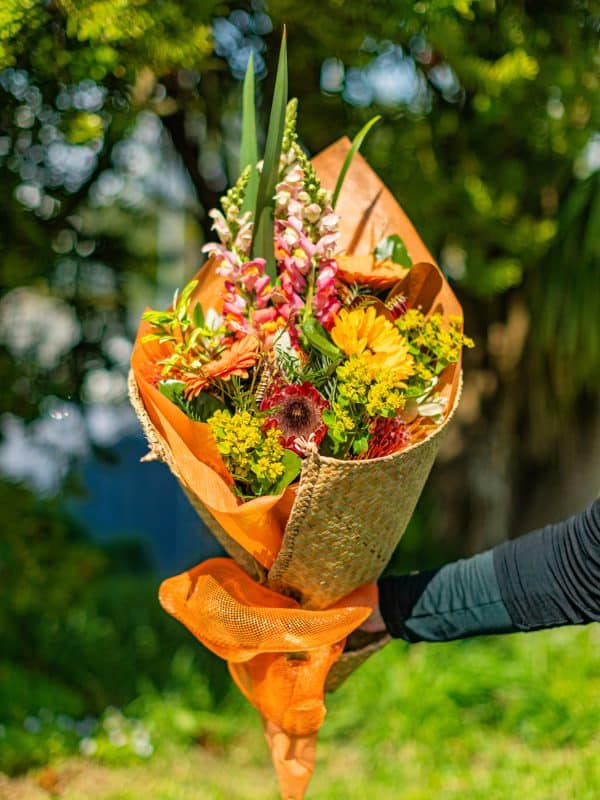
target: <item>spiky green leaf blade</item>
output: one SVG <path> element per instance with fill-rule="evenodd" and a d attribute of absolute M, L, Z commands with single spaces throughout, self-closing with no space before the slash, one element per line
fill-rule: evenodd
<path fill-rule="evenodd" d="M 273 220 L 272 211 L 273 197 L 277 181 L 287 102 L 288 88 L 286 35 L 284 27 L 280 51 L 273 98 L 269 121 L 262 172 L 258 188 L 255 219 L 256 226 L 252 252 L 254 257 L 262 257 L 266 259 L 266 272 L 274 281 L 276 273 L 273 240 Z"/>
<path fill-rule="evenodd" d="M 196 288 L 199 282 L 198 280 L 194 279 L 185 286 L 178 298 L 175 305 L 175 309 L 179 319 L 184 319 L 187 314 L 187 308 L 189 300 L 193 292 Z"/>
<path fill-rule="evenodd" d="M 253 256 L 265 258 L 266 261 L 265 268 L 266 275 L 267 273 L 273 282 L 277 276 L 274 252 L 274 235 L 273 231 L 274 227 L 273 208 L 269 205 L 263 207 L 259 217 L 257 217 L 256 228 L 253 245 Z"/>
<path fill-rule="evenodd" d="M 244 212 L 250 210 L 254 216 L 258 182 L 258 173 L 256 167 L 258 160 L 258 152 L 256 122 L 254 64 L 253 52 L 249 57 L 243 85 L 242 120 L 242 126 L 239 163 L 239 174 L 241 174 L 247 166 L 251 166 L 251 171 L 242 210 Z"/>
<path fill-rule="evenodd" d="M 335 208 L 339 196 L 346 174 L 355 155 L 359 150 L 364 140 L 371 129 L 381 118 L 381 115 L 376 115 L 367 122 L 356 135 L 353 140 L 350 149 L 347 154 L 339 174 L 332 198 L 332 207 Z"/>

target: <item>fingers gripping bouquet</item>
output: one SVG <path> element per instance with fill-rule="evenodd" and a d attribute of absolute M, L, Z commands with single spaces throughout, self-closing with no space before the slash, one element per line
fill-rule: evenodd
<path fill-rule="evenodd" d="M 166 310 L 145 312 L 132 356 L 131 399 L 149 440 L 151 456 L 167 462 L 199 514 L 232 558 L 212 559 L 163 583 L 159 594 L 163 606 L 228 663 L 234 681 L 261 713 L 284 798 L 301 798 L 312 773 L 317 730 L 325 717 L 324 688 L 334 688 L 369 654 L 385 643 L 385 638 L 361 643 L 352 632 L 367 618 L 377 600 L 374 584 L 404 531 L 433 462 L 439 438 L 459 399 L 461 347 L 472 343 L 463 336 L 461 308 L 404 213 L 357 152 L 368 126 L 353 141 L 340 140 L 310 162 L 296 139 L 296 102 L 288 102 L 284 39 L 263 162 L 258 163 L 254 117 L 252 63 L 245 77 L 241 175 L 211 216 L 219 242 L 205 246 L 209 260 Z"/>

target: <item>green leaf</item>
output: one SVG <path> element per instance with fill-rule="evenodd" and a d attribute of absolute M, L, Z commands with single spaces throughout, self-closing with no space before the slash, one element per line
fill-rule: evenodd
<path fill-rule="evenodd" d="M 206 422 L 215 412 L 224 408 L 224 406 L 215 396 L 202 392 L 191 401 L 186 402 L 186 406 L 183 410 L 193 419 L 200 422 Z"/>
<path fill-rule="evenodd" d="M 205 321 L 204 317 L 203 310 L 200 303 L 197 303 L 194 308 L 192 317 L 195 328 L 203 328 L 205 325 Z"/>
<path fill-rule="evenodd" d="M 158 382 L 158 390 L 188 416 L 192 420 L 200 422 L 205 422 L 218 410 L 223 409 L 223 404 L 216 398 L 208 393 L 202 392 L 195 398 L 189 402 L 185 400 L 184 395 L 185 383 L 177 380 L 170 379 Z"/>
<path fill-rule="evenodd" d="M 182 398 L 185 385 L 182 381 L 174 380 L 165 380 L 158 383 L 159 392 L 172 402 L 179 406 L 179 402 Z"/>
<path fill-rule="evenodd" d="M 154 333 L 146 334 L 146 335 L 142 337 L 141 342 L 143 343 L 147 343 L 147 342 L 159 340 L 164 338 L 163 334 L 158 332 Z"/>
<path fill-rule="evenodd" d="M 198 284 L 198 280 L 191 280 L 184 288 L 177 301 L 176 310 L 178 318 L 181 320 L 185 318 L 187 313 L 187 306 L 191 295 L 197 286 Z"/>
<path fill-rule="evenodd" d="M 172 323 L 174 318 L 172 312 L 150 310 L 143 313 L 142 319 L 156 326 L 166 325 Z"/>
<path fill-rule="evenodd" d="M 248 165 L 251 169 L 250 176 L 242 208 L 242 212 L 250 210 L 255 218 L 255 208 L 259 177 L 256 167 L 258 160 L 258 153 L 256 123 L 255 96 L 254 63 L 253 53 L 251 52 L 249 57 L 243 85 L 242 118 L 242 126 L 239 161 L 239 174 L 241 174 Z"/>
<path fill-rule="evenodd" d="M 274 486 L 273 490 L 273 494 L 279 494 L 299 475 L 302 465 L 302 460 L 297 454 L 290 450 L 286 449 L 282 457 L 282 463 L 285 469 L 284 473 Z"/>
<path fill-rule="evenodd" d="M 404 391 L 406 398 L 412 398 L 419 397 L 424 393 L 425 388 L 423 383 L 420 383 L 412 385 L 409 384 Z"/>
<path fill-rule="evenodd" d="M 321 444 L 319 450 L 320 454 L 327 457 L 334 457 L 336 450 L 336 446 L 331 438 L 327 434 Z"/>
<path fill-rule="evenodd" d="M 197 346 L 198 340 L 209 336 L 211 332 L 207 329 L 203 327 L 195 327 L 187 339 L 186 348 L 186 352 L 192 348 Z"/>
<path fill-rule="evenodd" d="M 359 150 L 370 129 L 381 119 L 381 115 L 376 115 L 368 121 L 353 139 L 351 147 L 346 156 L 339 175 L 332 198 L 332 207 L 335 208 L 339 196 L 346 174 L 355 155 Z"/>
<path fill-rule="evenodd" d="M 332 342 L 323 326 L 312 316 L 307 316 L 300 324 L 301 330 L 309 345 L 322 354 L 335 361 L 339 360 L 342 354 L 338 347 Z"/>
<path fill-rule="evenodd" d="M 254 257 L 261 257 L 266 259 L 265 270 L 273 283 L 277 277 L 274 253 L 274 227 L 273 208 L 269 206 L 263 208 L 259 218 L 257 216 L 256 230 L 254 238 L 253 251 Z"/>
<path fill-rule="evenodd" d="M 368 434 L 364 434 L 353 441 L 352 446 L 352 451 L 356 456 L 364 452 L 368 449 L 369 439 Z"/>
<path fill-rule="evenodd" d="M 288 89 L 286 34 L 284 27 L 281 45 L 272 105 L 271 109 L 262 170 L 257 194 L 255 218 L 256 228 L 252 251 L 254 257 L 260 256 L 266 259 L 266 272 L 273 281 L 276 277 L 276 271 L 273 238 L 273 198 L 278 176 L 282 141 L 284 128 Z"/>
<path fill-rule="evenodd" d="M 381 240 L 377 245 L 374 252 L 375 258 L 378 261 L 388 260 L 405 267 L 411 267 L 413 263 L 403 241 L 400 236 L 396 234 L 392 234 Z"/>

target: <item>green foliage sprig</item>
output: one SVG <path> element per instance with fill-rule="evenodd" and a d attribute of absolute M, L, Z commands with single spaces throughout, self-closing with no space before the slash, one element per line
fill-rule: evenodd
<path fill-rule="evenodd" d="M 274 280 L 276 276 L 275 260 L 273 244 L 273 197 L 278 176 L 288 97 L 288 76 L 286 34 L 284 29 L 280 50 L 276 79 L 263 161 L 263 165 L 257 193 L 256 208 L 253 216 L 255 221 L 254 238 L 252 248 L 252 254 L 266 258 L 266 273 Z"/>
<path fill-rule="evenodd" d="M 157 341 L 161 344 L 168 343 L 172 345 L 172 353 L 160 363 L 163 365 L 163 376 L 168 377 L 173 369 L 185 365 L 198 367 L 214 358 L 225 348 L 221 340 L 226 331 L 224 327 L 212 328 L 206 324 L 201 304 L 196 302 L 190 310 L 190 298 L 198 284 L 198 280 L 193 280 L 185 286 L 181 293 L 176 292 L 171 309 L 146 311 L 143 315 L 143 319 L 154 327 L 154 331 L 144 336 L 143 342 Z"/>

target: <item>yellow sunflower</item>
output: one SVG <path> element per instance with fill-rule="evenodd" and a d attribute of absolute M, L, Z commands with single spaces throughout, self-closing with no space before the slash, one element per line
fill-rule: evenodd
<path fill-rule="evenodd" d="M 377 313 L 373 306 L 363 307 L 350 310 L 343 309 L 336 318 L 335 323 L 330 332 L 333 342 L 348 356 L 366 356 L 374 369 L 390 369 L 396 371 L 398 380 L 407 378 L 414 373 L 414 361 L 408 350 L 408 343 L 392 322 Z"/>

